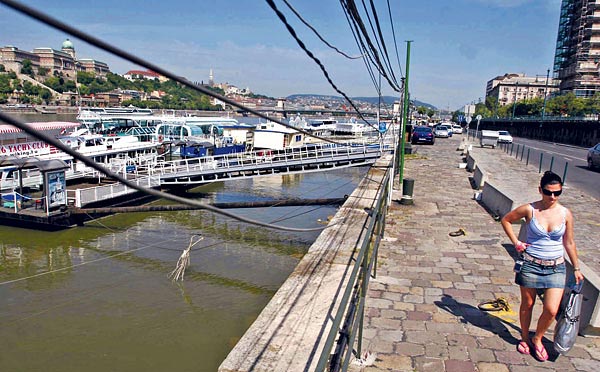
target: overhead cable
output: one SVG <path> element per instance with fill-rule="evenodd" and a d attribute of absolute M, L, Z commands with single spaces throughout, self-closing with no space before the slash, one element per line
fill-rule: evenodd
<path fill-rule="evenodd" d="M 354 39 L 360 51 L 362 51 L 363 61 L 375 88 L 379 95 L 381 92 L 381 84 L 377 80 L 374 75 L 372 65 L 376 65 L 370 54 L 366 49 L 365 45 L 360 37 L 360 33 L 358 29 L 355 25 L 350 19 L 350 17 L 347 11 L 343 11 Z"/>
<path fill-rule="evenodd" d="M 286 18 L 284 14 L 279 10 L 272 0 L 266 0 L 266 1 L 283 23 L 302 50 L 304 50 L 307 55 L 317 63 L 324 75 L 326 79 L 335 91 L 342 95 L 348 102 L 356 112 L 363 121 L 368 125 L 375 129 L 377 128 L 372 124 L 367 121 L 364 117 L 360 111 L 348 96 L 335 85 L 325 67 L 317 57 L 309 50 L 301 39 L 297 35 L 295 31 L 292 26 L 288 23 Z"/>
<path fill-rule="evenodd" d="M 395 32 L 394 28 L 394 24 L 392 16 L 390 4 L 389 0 L 387 0 L 388 14 L 389 16 L 393 39 L 394 43 L 395 51 L 396 56 L 401 78 L 405 77 L 402 71 L 402 68 L 399 57 L 398 49 L 397 45 Z"/>
<path fill-rule="evenodd" d="M 348 12 L 351 21 L 359 31 L 361 38 L 364 39 L 368 47 L 369 53 L 375 61 L 375 65 L 380 73 L 385 78 L 392 89 L 400 93 L 400 88 L 397 82 L 392 81 L 384 66 L 378 53 L 367 31 L 367 30 L 354 1 L 352 0 L 339 0 L 343 8 Z"/>
<path fill-rule="evenodd" d="M 380 42 L 377 43 L 379 48 L 380 44 L 383 49 L 382 53 L 386 62 L 386 64 L 391 75 L 392 80 L 394 81 L 396 85 L 399 85 L 392 68 L 385 41 L 382 32 L 381 27 L 375 6 L 373 0 L 370 0 L 371 8 L 376 27 Z M 373 25 L 372 25 L 370 17 L 368 17 L 372 29 L 373 29 Z M 364 4 L 364 0 L 363 1 L 363 5 L 366 11 L 366 7 Z M 367 15 L 368 16 L 368 12 Z"/>
<path fill-rule="evenodd" d="M 13 0 L 0 0 L 1 3 L 17 11 L 48 25 L 72 35 L 92 45 L 102 49 L 135 64 L 146 68 L 192 89 L 200 92 L 217 99 L 223 102 L 248 112 L 259 117 L 298 131 L 308 136 L 319 139 L 334 144 L 340 144 L 342 143 L 321 137 L 309 132 L 268 116 L 254 109 L 245 106 L 233 100 L 219 94 L 179 76 L 163 68 L 153 64 L 145 60 L 84 32 L 63 22 L 44 13 Z"/>
<path fill-rule="evenodd" d="M 373 44 L 373 42 L 369 36 L 367 30 L 354 1 L 352 0 L 342 0 L 346 5 L 345 10 L 346 8 L 350 16 L 351 21 L 355 24 L 361 36 L 365 41 L 372 56 L 375 62 L 375 64 L 381 75 L 385 78 L 392 89 L 399 91 L 400 87 L 399 89 L 397 82 L 391 80 L 381 59 L 378 52 Z"/>
<path fill-rule="evenodd" d="M 344 52 L 340 50 L 336 47 L 331 44 L 322 37 L 315 28 L 306 21 L 287 0 L 283 0 L 283 1 L 302 23 L 306 25 L 321 41 L 329 47 L 334 50 L 338 53 L 349 59 L 357 59 L 362 58 L 362 55 L 358 56 L 351 56 Z"/>

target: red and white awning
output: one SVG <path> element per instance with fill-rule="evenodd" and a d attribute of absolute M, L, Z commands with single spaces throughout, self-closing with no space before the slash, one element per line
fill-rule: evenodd
<path fill-rule="evenodd" d="M 42 122 L 26 123 L 27 125 L 36 130 L 43 131 L 48 130 L 65 129 L 80 127 L 80 123 L 74 122 L 65 122 L 55 121 L 53 122 Z M 5 133 L 15 133 L 22 132 L 22 130 L 12 125 L 6 124 L 2 124 L 0 127 L 0 134 Z"/>

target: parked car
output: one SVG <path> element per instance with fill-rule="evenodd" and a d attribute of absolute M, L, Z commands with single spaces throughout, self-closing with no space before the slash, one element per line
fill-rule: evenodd
<path fill-rule="evenodd" d="M 418 126 L 413 129 L 411 140 L 411 144 L 424 143 L 428 143 L 433 145 L 435 142 L 435 136 L 431 127 L 425 126 Z"/>
<path fill-rule="evenodd" d="M 587 159 L 588 168 L 591 169 L 598 167 L 600 167 L 600 142 L 593 147 L 588 150 Z"/>
<path fill-rule="evenodd" d="M 445 127 L 448 133 L 448 137 L 452 137 L 453 133 L 452 126 L 448 124 L 441 124 L 438 126 L 442 126 Z"/>
<path fill-rule="evenodd" d="M 435 127 L 434 132 L 435 137 L 444 138 L 448 138 L 449 136 L 448 129 L 444 126 L 439 125 Z"/>
<path fill-rule="evenodd" d="M 452 129 L 453 133 L 457 134 L 461 134 L 463 133 L 463 129 L 460 125 L 456 124 L 454 124 L 453 126 L 452 124 Z"/>
<path fill-rule="evenodd" d="M 513 138 L 512 137 L 508 131 L 498 131 L 498 142 L 501 143 L 509 143 L 509 144 L 513 142 Z"/>

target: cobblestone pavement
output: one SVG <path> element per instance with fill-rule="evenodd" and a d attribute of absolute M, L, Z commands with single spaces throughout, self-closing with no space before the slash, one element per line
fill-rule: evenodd
<path fill-rule="evenodd" d="M 537 371 L 600 371 L 600 339 L 579 337 L 575 346 L 567 356 L 560 356 L 552 350 L 552 325 L 544 341 L 551 358 L 545 363 L 538 362 L 531 356 L 519 354 L 515 349 L 521 334 L 518 321 L 519 289 L 513 281 L 513 247 L 505 236 L 501 226 L 473 197 L 474 193 L 469 181 L 470 174 L 457 166 L 462 162 L 463 154 L 456 149 L 461 140 L 460 136 L 448 139 L 439 139 L 434 146 L 418 146 L 417 154 L 409 156 L 405 164 L 405 177 L 414 179 L 414 205 L 403 205 L 394 202 L 389 211 L 384 240 L 381 245 L 376 279 L 372 279 L 366 303 L 362 353 L 371 353 L 371 358 L 366 358 L 363 366 L 353 363 L 353 371 Z M 485 312 L 478 309 L 478 303 L 505 296 L 511 306 L 511 311 Z M 450 237 L 449 233 L 465 227 L 466 236 Z M 540 315 L 541 306 L 538 300 L 534 314 L 534 321 Z M 393 199 L 401 198 L 398 192 Z"/>

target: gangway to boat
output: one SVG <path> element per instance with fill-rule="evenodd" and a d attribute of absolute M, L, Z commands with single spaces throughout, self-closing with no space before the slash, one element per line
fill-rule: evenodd
<path fill-rule="evenodd" d="M 358 144 L 337 145 L 329 144 L 315 144 L 302 147 L 277 151 L 271 150 L 263 150 L 225 155 L 163 161 L 136 167 L 131 173 L 127 173 L 127 178 L 142 186 L 154 188 L 174 186 L 191 186 L 232 179 L 248 178 L 278 174 L 288 174 L 314 172 L 340 168 L 373 164 L 385 151 L 392 150 L 388 146 Z M 137 191 L 119 183 L 110 184 L 74 190 L 68 190 L 67 195 L 70 205 L 82 208 L 89 204 L 112 199 L 136 192 Z"/>
<path fill-rule="evenodd" d="M 187 185 L 202 184 L 230 179 L 254 177 L 275 174 L 285 174 L 315 172 L 335 168 L 339 168 L 372 164 L 384 151 L 379 144 L 367 145 L 350 144 L 346 145 L 324 144 L 316 144 L 307 146 L 276 151 L 272 150 L 263 150 L 219 156 L 213 156 L 164 162 L 148 169 L 148 176 L 152 178 L 159 177 L 161 185 Z"/>

